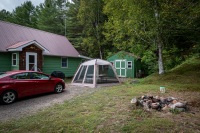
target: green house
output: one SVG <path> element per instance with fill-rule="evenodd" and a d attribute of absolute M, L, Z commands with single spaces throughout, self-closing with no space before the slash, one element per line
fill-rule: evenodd
<path fill-rule="evenodd" d="M 140 57 L 138 57 L 131 53 L 121 51 L 117 53 L 107 59 L 107 60 L 113 64 L 116 70 L 117 74 L 119 77 L 134 78 L 141 77 L 139 76 L 141 72 L 141 61 Z"/>
<path fill-rule="evenodd" d="M 72 77 L 80 64 L 82 63 L 82 59 L 78 52 L 72 45 L 65 36 L 63 36 L 43 31 L 11 23 L 0 21 L 0 73 L 7 71 L 16 70 L 32 70 L 36 71 L 40 70 L 45 73 L 50 74 L 54 71 L 60 71 L 64 72 L 66 77 Z"/>

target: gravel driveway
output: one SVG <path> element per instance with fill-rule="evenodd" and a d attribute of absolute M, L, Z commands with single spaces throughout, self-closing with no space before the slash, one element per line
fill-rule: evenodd
<path fill-rule="evenodd" d="M 41 96 L 37 96 L 20 100 L 15 102 L 15 103 L 8 105 L 0 105 L 0 121 L 4 121 L 9 120 L 14 118 L 17 119 L 23 116 L 26 116 L 31 115 L 37 112 L 38 111 L 50 106 L 54 104 L 62 103 L 65 101 L 81 95 L 94 92 L 96 89 L 97 88 L 80 87 L 68 85 L 66 83 L 66 88 L 63 93 L 57 94 L 52 93 L 50 94 L 46 94 Z"/>

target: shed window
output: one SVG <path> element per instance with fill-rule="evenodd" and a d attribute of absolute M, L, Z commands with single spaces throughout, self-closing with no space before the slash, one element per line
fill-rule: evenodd
<path fill-rule="evenodd" d="M 62 57 L 61 60 L 61 67 L 65 68 L 68 67 L 68 58 Z"/>
<path fill-rule="evenodd" d="M 128 61 L 127 63 L 127 67 L 128 69 L 132 69 L 132 61 Z"/>
<path fill-rule="evenodd" d="M 12 55 L 12 66 L 16 66 L 17 64 L 17 55 L 18 54 L 14 53 Z"/>

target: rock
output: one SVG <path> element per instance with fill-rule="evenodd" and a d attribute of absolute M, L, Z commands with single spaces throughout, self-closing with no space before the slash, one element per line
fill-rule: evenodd
<path fill-rule="evenodd" d="M 170 109 L 171 108 L 167 105 L 166 105 L 161 109 L 164 111 L 169 111 Z"/>
<path fill-rule="evenodd" d="M 152 103 L 151 106 L 152 109 L 158 109 L 158 108 L 160 104 L 158 103 Z"/>
<path fill-rule="evenodd" d="M 144 102 L 143 105 L 144 110 L 150 111 L 150 105 L 148 103 Z"/>
<path fill-rule="evenodd" d="M 175 109 L 176 107 L 179 108 L 186 108 L 186 104 L 184 103 L 178 102 L 176 103 L 168 105 L 171 107 L 169 108 Z"/>
<path fill-rule="evenodd" d="M 178 102 L 177 100 L 173 100 L 172 103 L 174 104 Z"/>
<path fill-rule="evenodd" d="M 167 103 L 167 99 L 166 99 L 162 97 L 160 97 L 160 101 L 162 104 L 166 104 Z"/>
<path fill-rule="evenodd" d="M 154 98 L 153 97 L 152 102 L 156 103 L 154 102 L 159 102 L 161 100 Z"/>
<path fill-rule="evenodd" d="M 147 97 L 148 96 L 144 95 L 140 98 L 145 99 L 147 99 Z"/>
<path fill-rule="evenodd" d="M 133 98 L 131 101 L 131 104 L 135 104 L 133 105 L 138 106 L 139 105 L 138 100 L 137 98 Z"/>
<path fill-rule="evenodd" d="M 150 111 L 151 109 L 155 109 L 159 111 L 169 111 L 169 110 L 175 113 L 178 112 L 183 112 L 187 110 L 186 104 L 188 103 L 186 102 L 181 101 L 176 98 L 172 97 L 165 98 L 163 97 L 155 96 L 155 97 L 151 95 L 150 96 L 144 95 L 138 98 L 134 98 L 131 100 L 131 104 L 133 104 L 137 106 L 142 106 L 144 110 Z"/>
<path fill-rule="evenodd" d="M 148 99 L 153 99 L 153 96 L 148 96 Z"/>
<path fill-rule="evenodd" d="M 178 100 L 176 98 L 172 97 L 168 97 L 167 100 L 168 102 L 172 102 L 174 100 Z"/>

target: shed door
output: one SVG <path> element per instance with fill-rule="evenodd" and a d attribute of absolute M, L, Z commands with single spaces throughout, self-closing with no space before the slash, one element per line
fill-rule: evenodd
<path fill-rule="evenodd" d="M 126 60 L 116 60 L 115 62 L 115 66 L 117 73 L 118 76 L 121 77 L 126 77 Z"/>

